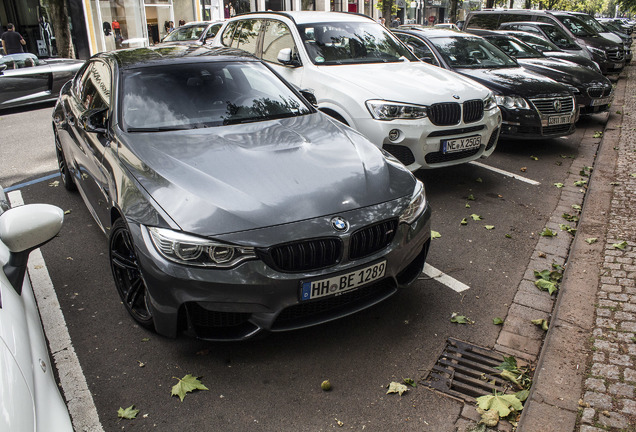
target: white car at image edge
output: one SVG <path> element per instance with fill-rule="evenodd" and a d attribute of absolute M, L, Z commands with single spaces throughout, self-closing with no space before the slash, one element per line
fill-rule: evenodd
<path fill-rule="evenodd" d="M 57 387 L 32 287 L 26 271 L 27 260 L 30 252 L 55 237 L 61 228 L 63 220 L 63 211 L 57 207 L 45 204 L 34 204 L 8 209 L 4 193 L 0 187 L 0 281 L 0 431 L 15 432 L 51 432 L 72 431 L 72 424 L 66 407 Z"/>

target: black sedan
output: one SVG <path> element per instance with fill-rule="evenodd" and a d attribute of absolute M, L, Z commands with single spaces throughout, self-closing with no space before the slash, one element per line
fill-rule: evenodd
<path fill-rule="evenodd" d="M 613 87 L 611 81 L 599 72 L 593 71 L 566 60 L 549 58 L 518 39 L 496 31 L 470 29 L 471 33 L 481 36 L 492 43 L 514 59 L 524 68 L 555 80 L 568 86 L 575 96 L 581 114 L 604 112 L 608 110 L 613 98 Z"/>
<path fill-rule="evenodd" d="M 422 184 L 403 165 L 354 130 L 319 111 L 261 61 L 239 50 L 182 45 L 100 53 L 90 59 L 72 82 L 64 86 L 53 114 L 54 135 L 62 181 L 68 190 L 77 188 L 96 221 L 108 236 L 111 268 L 116 288 L 127 311 L 141 325 L 171 338 L 183 330 L 207 340 L 242 340 L 264 331 L 292 330 L 344 317 L 380 302 L 416 280 L 423 267 L 430 242 L 430 209 Z"/>
<path fill-rule="evenodd" d="M 433 29 L 399 30 L 393 32 L 422 60 L 456 72 L 475 80 L 492 90 L 503 115 L 502 135 L 522 139 L 554 138 L 574 133 L 579 114 L 573 95 L 568 87 L 551 79 L 527 70 L 518 65 L 516 61 L 482 37 L 461 32 Z"/>
<path fill-rule="evenodd" d="M 211 42 L 219 31 L 223 24 L 223 21 L 203 21 L 188 23 L 175 29 L 163 38 L 162 43 L 192 43 L 202 45 Z"/>
<path fill-rule="evenodd" d="M 43 60 L 30 53 L 18 53 L 4 56 L 0 56 L 0 109 L 8 108 L 42 102 L 57 100 L 60 90 L 65 83 L 71 79 L 84 63 L 83 61 L 67 59 L 51 59 Z"/>

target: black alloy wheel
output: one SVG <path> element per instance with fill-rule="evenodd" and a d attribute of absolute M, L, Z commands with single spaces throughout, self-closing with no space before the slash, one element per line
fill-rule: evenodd
<path fill-rule="evenodd" d="M 58 163 L 59 170 L 64 187 L 69 191 L 74 191 L 78 189 L 70 173 L 62 148 L 57 132 L 54 127 L 54 132 L 56 151 Z"/>
<path fill-rule="evenodd" d="M 123 219 L 119 219 L 112 225 L 109 244 L 109 254 L 112 271 L 116 287 L 124 305 L 132 317 L 143 327 L 149 329 L 154 330 L 154 321 L 150 310 L 146 284 L 143 280 L 136 255 L 131 235 Z"/>

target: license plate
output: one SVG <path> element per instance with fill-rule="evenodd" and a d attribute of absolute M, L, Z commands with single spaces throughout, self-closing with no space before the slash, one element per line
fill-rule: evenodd
<path fill-rule="evenodd" d="M 331 295 L 337 295 L 347 291 L 355 289 L 384 277 L 386 268 L 386 261 L 381 261 L 370 266 L 347 273 L 323 279 L 301 283 L 301 301 L 314 299 Z"/>
<path fill-rule="evenodd" d="M 615 63 L 614 66 L 615 69 L 618 69 L 623 67 L 623 64 L 619 63 Z"/>
<path fill-rule="evenodd" d="M 548 117 L 548 125 L 560 125 L 565 124 L 572 123 L 572 116 L 570 115 L 564 115 L 562 116 L 554 116 Z"/>
<path fill-rule="evenodd" d="M 463 151 L 475 148 L 478 148 L 481 144 L 481 136 L 471 136 L 467 137 L 449 140 L 442 140 L 442 153 L 449 153 Z"/>
<path fill-rule="evenodd" d="M 593 106 L 598 106 L 608 104 L 610 101 L 610 97 L 606 97 L 604 98 L 596 99 L 592 100 L 590 105 Z"/>

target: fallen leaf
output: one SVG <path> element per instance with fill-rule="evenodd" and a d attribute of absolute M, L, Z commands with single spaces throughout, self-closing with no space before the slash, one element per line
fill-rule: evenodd
<path fill-rule="evenodd" d="M 476 200 L 473 194 L 470 194 L 467 198 L 467 200 L 474 201 Z"/>
<path fill-rule="evenodd" d="M 520 170 L 521 172 L 525 172 L 527 171 L 527 167 L 521 167 Z"/>
<path fill-rule="evenodd" d="M 475 221 L 482 220 L 482 217 L 479 215 L 473 213 L 469 216 Z"/>
<path fill-rule="evenodd" d="M 574 186 L 581 187 L 579 186 L 583 186 L 587 184 L 587 181 L 585 180 L 574 181 Z"/>
<path fill-rule="evenodd" d="M 544 279 L 537 279 L 539 280 L 535 281 L 535 286 L 536 286 L 540 289 L 546 291 L 548 291 L 550 295 L 551 295 L 558 290 L 558 288 L 554 282 Z"/>
<path fill-rule="evenodd" d="M 465 206 L 465 208 L 470 208 L 471 207 L 469 203 L 466 203 Z"/>
<path fill-rule="evenodd" d="M 441 234 L 439 232 L 431 230 L 431 238 L 433 239 L 437 238 L 441 238 Z"/>
<path fill-rule="evenodd" d="M 496 227 L 493 225 L 485 225 L 485 227 L 484 225 L 485 229 L 490 230 L 492 230 Z"/>
<path fill-rule="evenodd" d="M 58 187 L 59 185 L 59 181 L 55 180 L 57 181 L 53 181 L 49 183 L 49 186 L 52 187 Z"/>
<path fill-rule="evenodd" d="M 511 239 L 512 237 L 512 235 L 510 234 L 505 234 L 505 237 Z"/>
<path fill-rule="evenodd" d="M 416 387 L 416 384 L 414 380 L 410 378 L 404 378 L 403 381 L 403 383 L 412 387 Z"/>
<path fill-rule="evenodd" d="M 66 210 L 65 212 L 64 210 L 64 215 L 67 215 L 71 213 L 71 210 Z"/>
<path fill-rule="evenodd" d="M 527 390 L 522 390 L 514 394 L 521 402 L 523 402 L 527 399 L 529 395 L 529 391 Z"/>
<path fill-rule="evenodd" d="M 574 203 L 571 207 L 578 212 L 580 212 L 582 208 L 581 207 L 580 205 L 575 204 Z"/>
<path fill-rule="evenodd" d="M 596 238 L 587 238 L 585 241 L 589 244 L 591 244 L 596 243 L 598 239 Z"/>
<path fill-rule="evenodd" d="M 179 382 L 172 387 L 171 396 L 178 396 L 182 402 L 186 395 L 186 394 L 195 390 L 210 390 L 202 384 L 197 377 L 188 374 L 181 379 L 174 377 Z"/>
<path fill-rule="evenodd" d="M 554 187 L 555 186 L 558 188 L 563 188 L 564 184 L 562 183 L 554 183 Z"/>
<path fill-rule="evenodd" d="M 630 176 L 636 178 L 636 173 L 631 173 Z"/>
<path fill-rule="evenodd" d="M 537 161 L 538 159 L 538 157 L 534 156 L 532 156 L 531 154 L 530 159 Z"/>
<path fill-rule="evenodd" d="M 474 181 L 481 183 L 484 181 L 480 178 L 478 178 Z"/>
<path fill-rule="evenodd" d="M 612 244 L 613 247 L 617 249 L 624 250 L 627 246 L 628 245 L 626 241 L 620 241 L 622 242 Z"/>
<path fill-rule="evenodd" d="M 539 234 L 542 236 L 547 237 L 552 237 L 557 236 L 557 233 L 546 227 L 545 227 L 543 231 Z"/>
<path fill-rule="evenodd" d="M 510 370 L 503 370 L 500 374 L 501 377 L 511 382 L 520 388 L 522 388 L 521 384 L 518 380 L 518 374 L 517 374 Z"/>
<path fill-rule="evenodd" d="M 138 360 L 139 361 L 137 361 L 140 368 L 141 368 L 145 367 L 145 363 Z"/>
<path fill-rule="evenodd" d="M 599 138 L 603 137 L 603 132 L 601 131 L 596 131 L 593 136 L 593 138 Z"/>
<path fill-rule="evenodd" d="M 142 337 L 141 342 L 146 342 L 150 341 L 150 338 L 149 338 L 145 337 L 147 338 L 143 338 Z"/>
<path fill-rule="evenodd" d="M 460 221 L 460 225 L 467 225 L 467 220 L 468 219 L 464 218 Z"/>
<path fill-rule="evenodd" d="M 499 325 L 503 324 L 504 320 L 498 317 L 497 317 L 493 319 L 493 324 L 495 325 Z"/>
<path fill-rule="evenodd" d="M 467 317 L 459 314 L 455 312 L 453 312 L 451 316 L 450 320 L 452 323 L 465 324 L 474 324 L 474 321 Z"/>
<path fill-rule="evenodd" d="M 493 408 L 492 409 L 484 411 L 481 415 L 480 423 L 485 426 L 489 427 L 493 427 L 497 426 L 500 418 L 497 409 Z"/>
<path fill-rule="evenodd" d="M 394 393 L 399 393 L 400 396 L 404 393 L 408 391 L 408 389 L 406 385 L 399 383 L 395 382 L 391 382 L 388 387 L 388 391 L 385 393 L 389 394 Z"/>
<path fill-rule="evenodd" d="M 613 182 L 608 183 L 613 186 L 617 186 L 620 185 L 620 182 L 615 181 Z"/>
<path fill-rule="evenodd" d="M 125 409 L 124 409 L 120 407 L 118 410 L 118 418 L 129 419 L 129 420 L 134 419 L 135 419 L 140 410 L 136 409 L 134 409 L 134 405 L 131 405 L 131 406 Z"/>
<path fill-rule="evenodd" d="M 548 321 L 544 319 L 533 319 L 535 320 L 531 320 L 532 324 L 536 325 L 540 327 L 545 331 L 547 331 L 549 327 L 548 326 Z"/>
<path fill-rule="evenodd" d="M 523 407 L 520 400 L 514 395 L 496 394 L 494 395 L 487 395 L 476 398 L 479 407 L 484 410 L 494 409 L 499 413 L 500 418 L 508 416 L 511 412 L 511 408 L 517 411 L 521 411 Z"/>

